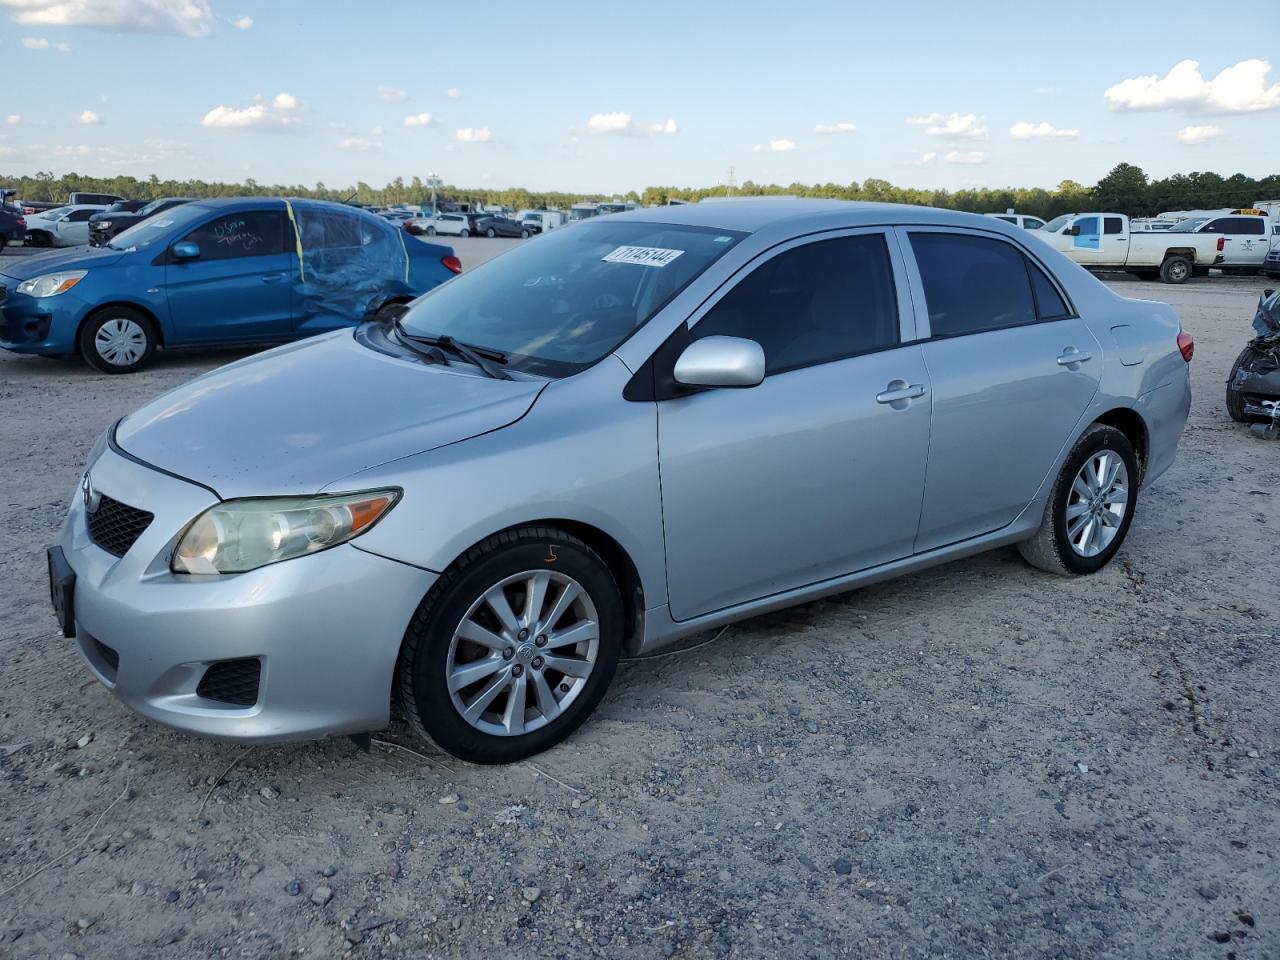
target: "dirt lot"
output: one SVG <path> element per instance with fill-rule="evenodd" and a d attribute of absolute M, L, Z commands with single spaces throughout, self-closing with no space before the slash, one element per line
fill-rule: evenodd
<path fill-rule="evenodd" d="M 1142 497 L 1132 535 L 1116 561 L 1095 577 L 1067 582 L 1030 570 L 1010 548 L 863 591 L 737 624 L 712 646 L 623 666 L 598 715 L 564 746 L 511 769 L 472 768 L 438 756 L 397 727 L 378 736 L 430 753 L 430 760 L 379 743 L 363 755 L 348 741 L 245 749 L 175 734 L 126 711 L 91 676 L 48 612 L 42 547 L 53 540 L 88 448 L 101 429 L 151 396 L 236 356 L 228 352 L 168 357 L 134 378 L 101 377 L 81 363 L 0 357 L 0 958 L 314 957 L 849 957 L 1272 958 L 1280 956 L 1280 655 L 1280 581 L 1276 576 L 1280 445 L 1252 438 L 1226 418 L 1221 387 L 1243 342 L 1262 281 L 1212 279 L 1179 287 L 1116 281 L 1123 294 L 1170 299 L 1197 340 L 1194 406 L 1177 465 Z"/>

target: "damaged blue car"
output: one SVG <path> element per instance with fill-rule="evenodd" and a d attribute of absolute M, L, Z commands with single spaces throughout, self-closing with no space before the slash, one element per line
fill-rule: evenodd
<path fill-rule="evenodd" d="M 329 202 L 272 198 L 228 198 L 192 202 L 152 217 L 115 236 L 108 246 L 71 248 L 6 263 L 0 273 L 0 347 L 16 353 L 55 356 L 79 355 L 105 373 L 131 373 L 143 367 L 160 347 L 282 343 L 388 315 L 462 271 L 451 247 L 422 242 L 361 209 Z"/>

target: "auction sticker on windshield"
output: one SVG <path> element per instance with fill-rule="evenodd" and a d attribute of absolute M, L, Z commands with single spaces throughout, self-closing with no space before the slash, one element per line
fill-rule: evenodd
<path fill-rule="evenodd" d="M 633 246 L 619 246 L 601 259 L 605 262 L 635 264 L 656 267 L 665 267 L 683 254 L 682 250 Z"/>

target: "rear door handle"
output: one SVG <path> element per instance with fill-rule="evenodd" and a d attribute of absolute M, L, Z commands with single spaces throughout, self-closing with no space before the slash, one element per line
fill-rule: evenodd
<path fill-rule="evenodd" d="M 1091 354 L 1079 351 L 1074 347 L 1067 347 L 1063 352 L 1056 360 L 1057 364 L 1065 367 L 1086 362 L 1091 359 Z"/>
<path fill-rule="evenodd" d="M 273 274 L 267 274 L 262 276 L 261 279 L 263 283 L 272 283 L 284 279 L 287 274 L 281 273 L 275 273 Z"/>
<path fill-rule="evenodd" d="M 919 398 L 925 395 L 927 389 L 921 384 L 910 384 L 906 381 L 898 379 L 892 381 L 887 385 L 885 390 L 876 396 L 876 402 L 880 404 L 895 404 L 900 402 Z"/>

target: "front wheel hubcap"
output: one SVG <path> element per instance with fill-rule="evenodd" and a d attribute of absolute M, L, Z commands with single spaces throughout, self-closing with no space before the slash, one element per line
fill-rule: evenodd
<path fill-rule="evenodd" d="M 124 318 L 114 318 L 106 321 L 98 330 L 94 338 L 95 348 L 102 359 L 115 366 L 129 366 L 141 359 L 146 349 L 146 334 L 140 325 L 132 319 Z"/>
<path fill-rule="evenodd" d="M 1096 557 L 1110 547 L 1118 533 L 1126 515 L 1129 501 L 1129 475 L 1123 459 L 1115 451 L 1103 450 L 1091 455 L 1082 466 L 1073 481 L 1066 507 L 1066 535 L 1072 549 L 1078 556 L 1088 558 Z"/>
<path fill-rule="evenodd" d="M 556 720 L 583 691 L 599 656 L 600 627 L 597 611 L 587 591 L 572 577 L 562 573 L 539 570 L 522 572 L 496 583 L 475 600 L 456 628 L 450 644 L 445 667 L 448 691 L 454 707 L 467 723 L 481 732 L 498 736 L 517 736 L 534 731 Z"/>

